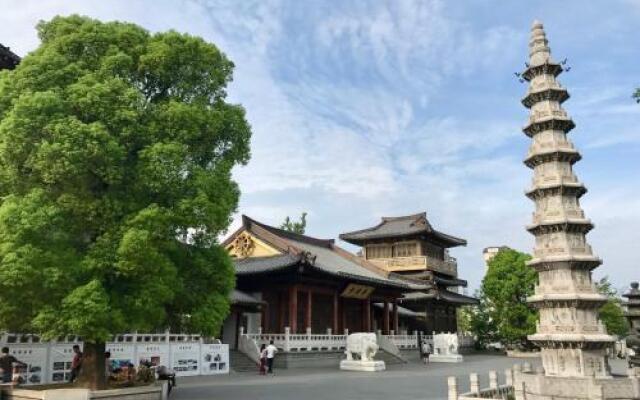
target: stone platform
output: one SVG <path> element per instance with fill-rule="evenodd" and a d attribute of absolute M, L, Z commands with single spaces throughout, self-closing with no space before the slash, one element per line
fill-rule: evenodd
<path fill-rule="evenodd" d="M 387 368 L 386 367 L 384 361 L 375 360 L 371 361 L 351 360 L 342 360 L 340 363 L 340 370 L 351 371 L 374 372 L 383 371 Z"/>
<path fill-rule="evenodd" d="M 458 354 L 432 354 L 429 358 L 429 362 L 444 363 L 458 363 L 463 362 L 463 356 Z"/>

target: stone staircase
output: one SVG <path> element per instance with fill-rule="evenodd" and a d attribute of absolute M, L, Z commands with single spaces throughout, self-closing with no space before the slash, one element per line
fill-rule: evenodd
<path fill-rule="evenodd" d="M 243 353 L 237 350 L 230 350 L 229 356 L 230 358 L 230 367 L 232 371 L 239 372 L 244 372 L 251 371 L 256 372 L 258 371 L 258 367 L 255 362 Z"/>
<path fill-rule="evenodd" d="M 386 365 L 393 364 L 404 364 L 408 363 L 408 360 L 404 358 L 404 357 L 400 355 L 396 355 L 381 349 L 378 352 L 375 356 L 374 359 L 384 361 Z"/>

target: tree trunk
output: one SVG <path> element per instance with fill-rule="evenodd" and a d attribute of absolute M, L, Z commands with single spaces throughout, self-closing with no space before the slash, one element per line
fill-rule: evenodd
<path fill-rule="evenodd" d="M 105 365 L 105 343 L 92 343 L 84 342 L 83 357 L 80 373 L 77 382 L 79 386 L 94 390 L 101 390 L 106 388 Z"/>

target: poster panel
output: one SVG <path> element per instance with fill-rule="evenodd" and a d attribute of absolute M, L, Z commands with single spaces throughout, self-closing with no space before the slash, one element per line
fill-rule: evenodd
<path fill-rule="evenodd" d="M 228 344 L 201 344 L 201 365 L 200 367 L 202 375 L 225 374 L 229 373 L 229 349 Z"/>
<path fill-rule="evenodd" d="M 10 347 L 10 353 L 20 361 L 28 365 L 25 366 L 15 366 L 13 372 L 13 381 L 19 384 L 26 385 L 30 385 L 47 383 L 47 357 L 48 345 L 44 344 L 12 344 Z"/>
<path fill-rule="evenodd" d="M 115 370 L 123 368 L 128 366 L 128 364 L 137 365 L 135 355 L 136 345 L 131 343 L 112 343 L 107 343 L 105 347 L 107 351 L 111 353 L 111 359 L 110 357 L 112 368 Z"/>
<path fill-rule="evenodd" d="M 151 362 L 152 366 L 156 367 L 162 365 L 171 368 L 169 357 L 170 353 L 168 344 L 137 344 L 137 356 L 136 365 L 139 365 L 143 360 L 147 360 Z"/>
<path fill-rule="evenodd" d="M 70 378 L 71 366 L 74 354 L 72 348 L 75 343 L 67 343 L 65 344 L 52 344 L 50 348 L 49 371 L 49 382 L 54 383 L 59 383 L 68 382 Z M 77 343 L 80 347 L 81 351 L 83 347 L 82 343 Z"/>
<path fill-rule="evenodd" d="M 192 376 L 200 374 L 199 362 L 200 356 L 200 343 L 174 343 L 170 346 L 172 365 L 171 367 L 177 376 Z"/>

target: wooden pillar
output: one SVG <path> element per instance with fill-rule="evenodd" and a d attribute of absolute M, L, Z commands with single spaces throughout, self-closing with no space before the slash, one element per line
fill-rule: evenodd
<path fill-rule="evenodd" d="M 388 335 L 390 330 L 389 306 L 389 301 L 386 299 L 384 300 L 383 315 L 383 326 L 382 331 L 383 329 L 383 334 Z"/>
<path fill-rule="evenodd" d="M 341 298 L 340 305 L 340 309 L 342 325 L 342 333 L 348 327 L 347 324 L 346 312 L 347 302 L 345 298 Z"/>
<path fill-rule="evenodd" d="M 312 328 L 312 301 L 313 295 L 312 297 L 312 293 L 309 289 L 309 291 L 307 291 L 305 313 L 305 329 L 308 328 Z"/>
<path fill-rule="evenodd" d="M 270 332 L 270 328 L 269 324 L 270 320 L 269 315 L 269 302 L 267 301 L 267 297 L 265 292 L 263 292 L 262 295 L 262 299 L 264 303 L 262 304 L 261 309 L 261 323 L 262 331 L 265 332 L 269 333 Z"/>
<path fill-rule="evenodd" d="M 286 297 L 284 292 L 279 290 L 278 295 L 279 310 L 278 319 L 278 329 L 277 333 L 283 333 L 286 322 L 285 323 L 286 317 L 286 303 L 285 301 Z"/>
<path fill-rule="evenodd" d="M 366 298 L 368 299 L 364 299 L 362 303 L 363 305 L 364 326 L 363 327 L 364 332 L 371 332 L 372 328 L 371 327 L 371 303 L 370 298 Z"/>
<path fill-rule="evenodd" d="M 338 317 L 339 317 L 338 311 L 339 305 L 339 298 L 338 291 L 336 290 L 333 295 L 333 320 L 332 329 L 335 335 L 336 334 L 341 334 L 339 330 L 339 321 Z"/>
<path fill-rule="evenodd" d="M 292 333 L 297 333 L 297 317 L 298 311 L 297 306 L 298 292 L 296 284 L 289 287 L 289 326 Z"/>
<path fill-rule="evenodd" d="M 398 334 L 399 330 L 399 321 L 398 306 L 397 299 L 394 299 L 393 304 L 393 326 L 394 334 Z"/>

